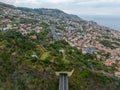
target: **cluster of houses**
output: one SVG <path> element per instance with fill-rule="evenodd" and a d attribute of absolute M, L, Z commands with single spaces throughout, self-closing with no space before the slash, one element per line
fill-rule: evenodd
<path fill-rule="evenodd" d="M 0 20 L 1 18 L 0 25 L 0 30 L 2 31 L 15 30 L 20 32 L 24 35 L 25 34 L 27 34 L 33 31 L 33 30 L 37 33 L 41 32 L 43 29 L 43 27 L 39 24 L 43 21 L 41 19 L 40 22 L 37 22 L 36 18 L 35 17 L 31 15 L 32 16 L 28 16 L 29 14 L 30 13 L 23 12 L 19 10 L 15 9 L 5 8 L 7 9 L 4 9 L 2 13 L 0 15 Z"/>
<path fill-rule="evenodd" d="M 116 64 L 120 65 L 120 45 L 119 47 L 120 42 L 116 41 L 117 42 L 119 43 L 114 50 L 109 47 L 104 46 L 103 44 L 98 41 L 105 40 L 107 40 L 113 42 L 115 41 L 111 39 L 114 38 L 115 38 L 119 39 L 120 37 L 120 32 L 112 30 L 106 30 L 109 28 L 103 27 L 102 28 L 97 26 L 96 25 L 92 27 L 92 26 L 89 25 L 89 22 L 86 27 L 88 26 L 88 28 L 84 29 L 84 25 L 78 24 L 80 23 L 72 24 L 72 22 L 70 22 L 68 23 L 73 25 L 71 25 L 66 27 L 64 22 L 64 24 L 62 24 L 62 28 L 63 26 L 65 30 L 64 32 L 59 32 L 62 33 L 62 38 L 68 42 L 72 47 L 77 47 L 77 49 L 82 50 L 83 55 L 84 54 L 89 53 L 94 54 L 92 53 L 96 54 L 97 58 L 102 59 L 104 64 L 107 66 L 113 66 L 111 65 L 118 63 Z M 120 72 L 119 68 L 120 68 L 119 66 L 117 67 L 118 71 L 116 72 L 115 73 L 116 76 L 120 76 Z M 107 57 L 103 54 L 107 54 L 108 52 L 110 56 L 108 57 Z M 107 39 L 103 36 L 107 36 L 111 38 Z M 101 29 L 102 31 L 102 32 L 100 31 Z M 72 27 L 73 26 L 75 27 Z"/>
<path fill-rule="evenodd" d="M 37 33 L 40 33 L 43 29 L 44 31 L 44 26 L 41 25 L 43 22 L 50 26 L 52 21 L 58 27 L 56 30 L 55 27 L 52 27 L 51 30 L 52 33 L 54 38 L 57 40 L 63 39 L 67 41 L 72 47 L 77 47 L 77 49 L 81 50 L 83 54 L 89 53 L 93 54 L 93 53 L 97 55 L 98 58 L 102 58 L 104 60 L 104 64 L 108 66 L 110 66 L 117 61 L 119 61 L 118 65 L 119 63 L 120 65 L 120 46 L 116 46 L 118 47 L 116 49 L 112 49 L 108 47 L 106 47 L 99 42 L 99 40 L 105 40 L 107 39 L 102 36 L 109 36 L 111 39 L 108 40 L 112 40 L 112 38 L 116 38 L 119 39 L 120 37 L 120 32 L 113 30 L 107 30 L 108 28 L 101 26 L 97 25 L 96 23 L 91 21 L 87 22 L 77 22 L 69 20 L 63 20 L 49 16 L 43 15 L 36 15 L 32 13 L 25 12 L 15 9 L 5 8 L 7 9 L 3 9 L 3 10 L 0 14 L 0 30 L 3 31 L 11 30 L 12 29 L 21 32 L 23 35 L 31 32 L 34 31 Z M 110 57 L 108 58 L 104 58 L 106 57 L 102 55 L 106 53 L 110 53 Z M 120 75 L 120 68 L 119 66 L 118 69 L 119 72 L 116 72 L 115 75 Z M 37 39 L 38 38 L 34 35 L 30 37 L 33 39 Z M 60 30 L 60 27 L 61 28 L 64 30 Z"/>

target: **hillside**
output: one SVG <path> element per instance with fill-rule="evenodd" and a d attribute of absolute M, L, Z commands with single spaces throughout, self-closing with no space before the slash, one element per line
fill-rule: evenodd
<path fill-rule="evenodd" d="M 35 13 L 42 15 L 47 15 L 52 17 L 59 18 L 65 20 L 79 21 L 84 21 L 81 19 L 76 15 L 68 14 L 63 12 L 63 11 L 56 9 L 47 9 L 43 8 L 39 9 L 34 9 L 26 8 L 18 7 L 17 9 L 28 12 Z"/>
<path fill-rule="evenodd" d="M 0 3 L 0 62 L 0 90 L 54 90 L 58 90 L 59 85 L 58 78 L 55 74 L 56 71 L 71 71 L 74 67 L 74 73 L 69 79 L 69 90 L 120 90 L 120 84 L 119 75 L 114 73 L 119 72 L 120 64 L 119 60 L 120 56 L 120 32 L 111 29 L 103 26 L 101 26 L 96 23 L 92 21 L 86 21 L 81 19 L 75 15 L 71 15 L 67 14 L 62 11 L 54 9 L 55 10 L 49 9 L 39 9 L 19 8 L 6 4 Z"/>

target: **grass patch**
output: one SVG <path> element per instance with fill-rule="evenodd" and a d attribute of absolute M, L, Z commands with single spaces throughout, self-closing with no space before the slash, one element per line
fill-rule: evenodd
<path fill-rule="evenodd" d="M 44 61 L 45 60 L 50 57 L 50 53 L 48 52 L 44 52 L 46 53 L 43 53 L 40 59 Z"/>

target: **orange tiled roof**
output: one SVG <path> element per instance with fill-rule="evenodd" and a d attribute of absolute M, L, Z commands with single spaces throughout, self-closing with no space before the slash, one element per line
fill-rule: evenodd
<path fill-rule="evenodd" d="M 115 72 L 115 74 L 120 76 L 120 72 Z"/>

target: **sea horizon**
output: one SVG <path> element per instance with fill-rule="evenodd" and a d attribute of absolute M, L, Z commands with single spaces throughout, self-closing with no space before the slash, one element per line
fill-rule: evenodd
<path fill-rule="evenodd" d="M 85 20 L 90 21 L 94 21 L 98 23 L 100 25 L 108 27 L 112 29 L 120 31 L 120 17 L 118 16 L 109 16 L 105 15 L 107 16 L 103 15 L 79 15 L 79 17 Z"/>

